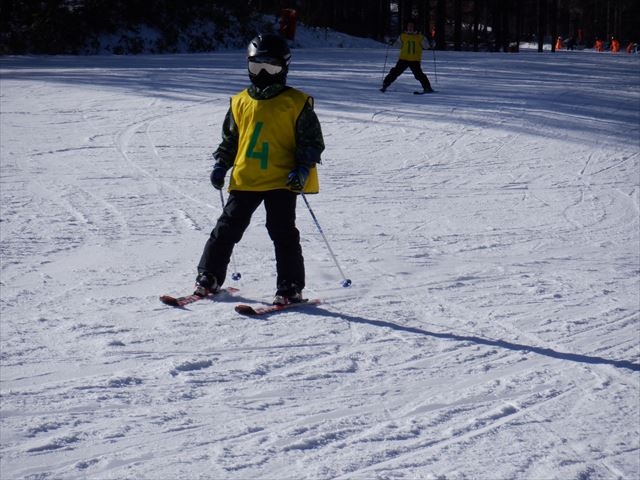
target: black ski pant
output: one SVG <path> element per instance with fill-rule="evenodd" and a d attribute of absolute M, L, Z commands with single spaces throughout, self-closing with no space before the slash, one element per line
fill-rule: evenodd
<path fill-rule="evenodd" d="M 409 61 L 400 59 L 383 80 L 383 86 L 386 88 L 392 83 L 409 67 L 414 76 L 420 83 L 422 86 L 423 90 L 431 90 L 431 86 L 427 76 L 422 70 L 420 61 Z"/>
<path fill-rule="evenodd" d="M 285 283 L 295 283 L 301 290 L 305 285 L 305 271 L 299 232 L 295 225 L 297 194 L 285 189 L 261 192 L 239 191 L 231 191 L 223 210 L 206 243 L 198 267 L 198 273 L 206 272 L 214 276 L 220 286 L 225 280 L 228 266 L 234 246 L 240 241 L 251 220 L 252 215 L 260 204 L 264 202 L 266 214 L 266 227 L 275 249 L 277 280 L 276 287 Z"/>

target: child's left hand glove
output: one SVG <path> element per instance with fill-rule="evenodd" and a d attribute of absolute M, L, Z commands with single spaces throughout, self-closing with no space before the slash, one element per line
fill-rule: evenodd
<path fill-rule="evenodd" d="M 224 187 L 225 176 L 227 169 L 221 162 L 217 162 L 214 166 L 210 178 L 211 182 L 215 189 L 220 190 Z"/>
<path fill-rule="evenodd" d="M 288 180 L 286 184 L 288 186 L 295 191 L 302 191 L 309 175 L 309 169 L 305 166 L 300 165 L 290 172 L 288 176 Z"/>

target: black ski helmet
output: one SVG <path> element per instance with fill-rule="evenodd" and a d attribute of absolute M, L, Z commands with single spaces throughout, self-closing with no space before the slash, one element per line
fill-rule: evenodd
<path fill-rule="evenodd" d="M 259 88 L 264 88 L 270 85 L 278 83 L 285 85 L 291 54 L 288 44 L 284 38 L 275 34 L 260 34 L 249 42 L 247 50 L 247 55 L 249 75 L 251 82 Z M 266 68 L 259 69 L 260 63 L 266 67 L 270 65 L 280 68 L 278 72 L 270 73 Z M 251 68 L 253 62 L 259 68 Z"/>

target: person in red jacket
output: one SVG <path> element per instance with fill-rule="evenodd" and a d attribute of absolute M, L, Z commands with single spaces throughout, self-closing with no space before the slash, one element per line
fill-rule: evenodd
<path fill-rule="evenodd" d="M 563 45 L 562 38 L 559 36 L 558 35 L 556 42 L 555 49 L 556 51 L 561 50 Z"/>
<path fill-rule="evenodd" d="M 602 52 L 604 51 L 604 47 L 603 42 L 601 39 L 597 38 L 595 41 L 594 47 L 597 52 Z"/>
<path fill-rule="evenodd" d="M 611 52 L 614 53 L 618 53 L 620 49 L 620 42 L 614 37 L 612 37 L 610 47 Z"/>

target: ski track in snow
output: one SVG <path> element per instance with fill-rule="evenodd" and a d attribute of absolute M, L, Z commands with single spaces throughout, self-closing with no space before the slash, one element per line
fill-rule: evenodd
<path fill-rule="evenodd" d="M 241 52 L 194 55 L 119 57 L 0 57 L 1 143 L 1 279 L 0 478 L 369 479 L 563 479 L 636 478 L 640 473 L 639 203 L 640 193 L 638 58 L 581 52 L 506 55 L 438 52 L 438 84 L 428 59 L 423 64 L 438 94 L 415 97 L 415 80 L 407 72 L 384 95 L 378 92 L 385 49 L 295 49 L 289 83 L 314 95 L 327 146 L 320 169 L 322 192 L 308 198 L 353 287 L 340 289 L 338 272 L 303 203 L 297 212 L 308 271 L 308 295 L 326 300 L 322 306 L 256 319 L 237 316 L 234 303 L 266 301 L 274 286 L 273 255 L 260 209 L 235 252 L 241 273 L 240 293 L 176 310 L 159 304 L 158 294 L 188 292 L 204 242 L 220 211 L 219 195 L 209 186 L 210 154 L 218 143 L 229 96 L 247 85 Z"/>

